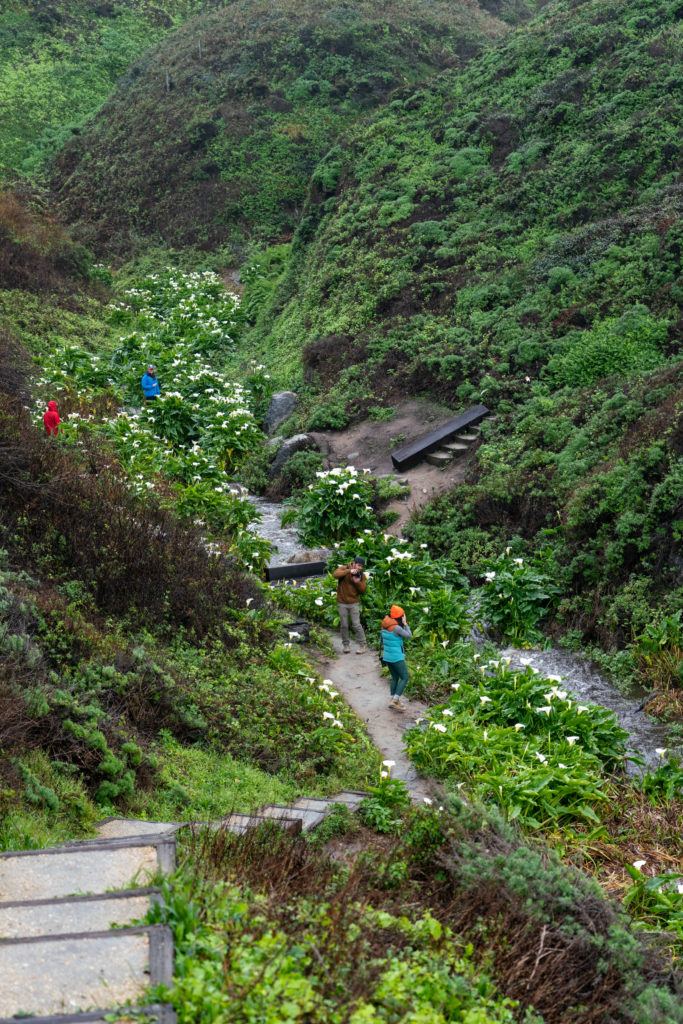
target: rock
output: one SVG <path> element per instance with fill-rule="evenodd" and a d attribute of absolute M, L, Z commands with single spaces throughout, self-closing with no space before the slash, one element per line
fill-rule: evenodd
<path fill-rule="evenodd" d="M 295 553 L 286 560 L 285 564 L 295 564 L 325 561 L 330 558 L 332 551 L 328 548 L 320 548 L 312 550 L 306 549 Z"/>
<path fill-rule="evenodd" d="M 267 434 L 273 434 L 276 429 L 292 415 L 298 403 L 298 395 L 290 390 L 274 393 L 271 399 L 264 423 L 264 429 Z"/>
<path fill-rule="evenodd" d="M 282 470 L 285 464 L 292 455 L 296 452 L 304 450 L 312 450 L 317 449 L 317 445 L 311 436 L 307 434 L 297 434 L 283 442 L 278 451 L 269 469 L 269 475 L 273 477 L 277 476 Z"/>

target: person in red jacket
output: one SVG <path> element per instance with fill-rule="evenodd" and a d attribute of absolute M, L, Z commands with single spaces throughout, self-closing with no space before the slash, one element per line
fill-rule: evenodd
<path fill-rule="evenodd" d="M 47 409 L 44 414 L 43 419 L 45 428 L 45 432 L 48 436 L 52 435 L 57 436 L 59 431 L 60 418 L 57 409 L 57 405 L 56 401 L 52 400 L 48 402 Z"/>

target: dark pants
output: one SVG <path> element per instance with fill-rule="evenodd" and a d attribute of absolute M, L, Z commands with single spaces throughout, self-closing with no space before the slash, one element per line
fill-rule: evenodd
<path fill-rule="evenodd" d="M 391 677 L 390 692 L 392 697 L 400 697 L 403 693 L 409 677 L 405 660 L 395 662 L 386 662 Z"/>

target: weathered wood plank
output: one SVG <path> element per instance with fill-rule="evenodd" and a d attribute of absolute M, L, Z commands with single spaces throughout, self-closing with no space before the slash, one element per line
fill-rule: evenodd
<path fill-rule="evenodd" d="M 267 566 L 265 570 L 265 575 L 266 581 L 271 582 L 286 579 L 295 579 L 313 576 L 327 575 L 327 563 L 323 561 L 316 561 L 318 562 L 296 563 L 279 566 Z"/>

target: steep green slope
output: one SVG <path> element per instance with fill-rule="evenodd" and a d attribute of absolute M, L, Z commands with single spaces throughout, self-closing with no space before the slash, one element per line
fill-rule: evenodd
<path fill-rule="evenodd" d="M 445 72 L 429 87 L 405 90 L 324 159 L 314 173 L 311 198 L 293 247 L 293 261 L 250 344 L 270 357 L 289 387 L 304 374 L 325 395 L 314 422 L 338 427 L 384 397 L 387 403 L 407 392 L 429 391 L 459 407 L 483 400 L 498 413 L 474 470 L 475 487 L 461 489 L 426 519 L 419 536 L 460 554 L 467 569 L 496 547 L 495 537 L 512 529 L 531 541 L 543 527 L 560 527 L 553 540 L 566 592 L 565 623 L 594 637 L 623 639 L 650 619 L 663 591 L 679 606 L 681 486 L 676 411 L 683 394 L 678 356 L 683 332 L 681 266 L 683 188 L 681 180 L 681 2 L 550 4 L 531 27 L 507 37 L 460 72 Z"/>
<path fill-rule="evenodd" d="M 64 217 L 78 225 L 80 237 L 103 252 L 126 253 L 144 238 L 160 239 L 173 246 L 195 244 L 208 248 L 226 245 L 227 259 L 235 261 L 227 246 L 253 234 L 272 239 L 291 231 L 298 221 L 313 168 L 346 126 L 383 102 L 395 87 L 424 78 L 443 68 L 457 66 L 507 28 L 472 2 L 454 4 L 439 0 L 427 8 L 416 0 L 397 0 L 389 6 L 376 0 L 338 6 L 316 0 L 304 3 L 282 0 L 276 7 L 268 0 L 241 0 L 186 25 L 132 66 L 87 132 L 70 140 L 58 157 L 53 180 Z"/>
<path fill-rule="evenodd" d="M 34 171 L 46 156 L 95 112 L 129 64 L 191 14 L 215 5 L 218 0 L 157 0 L 153 5 L 140 0 L 106 0 L 95 4 L 82 0 L 5 0 L 0 15 L 0 176 L 23 170 Z"/>

